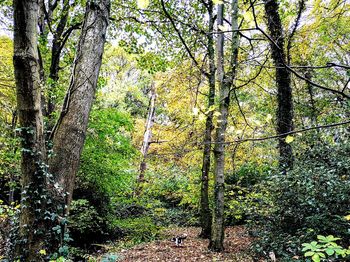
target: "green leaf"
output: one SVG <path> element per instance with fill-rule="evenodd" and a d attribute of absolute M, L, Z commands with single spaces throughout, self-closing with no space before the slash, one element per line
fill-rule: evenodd
<path fill-rule="evenodd" d="M 324 251 L 328 254 L 327 255 L 331 256 L 335 253 L 334 249 L 328 248 Z"/>
<path fill-rule="evenodd" d="M 315 262 L 320 262 L 320 258 L 319 254 L 315 253 L 317 254 L 315 254 L 312 256 L 312 260 Z"/>
<path fill-rule="evenodd" d="M 308 251 L 310 252 L 307 252 L 303 255 L 306 257 L 310 257 L 314 255 L 316 253 L 312 251 Z"/>
<path fill-rule="evenodd" d="M 320 257 L 325 258 L 326 257 L 324 253 L 319 252 L 317 253 Z"/>

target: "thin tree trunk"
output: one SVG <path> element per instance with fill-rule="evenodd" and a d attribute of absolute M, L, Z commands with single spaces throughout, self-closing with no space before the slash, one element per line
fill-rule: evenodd
<path fill-rule="evenodd" d="M 75 178 L 79 166 L 80 158 L 85 139 L 89 116 L 96 90 L 98 76 L 101 64 L 109 16 L 110 4 L 110 0 L 102 0 L 97 2 L 91 1 L 88 2 L 81 34 L 75 59 L 70 85 L 65 98 L 61 114 L 57 123 L 52 132 L 53 140 L 53 149 L 54 155 L 49 161 L 50 173 L 54 175 L 56 180 L 67 194 L 65 203 L 68 208 L 71 202 Z"/>
<path fill-rule="evenodd" d="M 238 0 L 232 0 L 232 32 L 231 59 L 230 64 L 231 70 L 225 74 L 224 69 L 224 33 L 219 33 L 217 42 L 218 76 L 220 95 L 219 99 L 220 99 L 219 109 L 220 115 L 218 121 L 215 139 L 214 155 L 215 159 L 215 176 L 214 199 L 214 207 L 212 227 L 212 232 L 209 247 L 212 251 L 219 252 L 223 251 L 224 247 L 223 243 L 224 239 L 224 183 L 225 161 L 225 136 L 227 124 L 230 99 L 230 89 L 234 83 L 236 67 L 238 55 L 239 38 L 237 30 L 238 28 Z M 224 6 L 222 4 L 218 6 L 217 22 L 218 26 L 223 25 L 224 13 Z"/>
<path fill-rule="evenodd" d="M 22 189 L 21 202 L 21 211 L 19 221 L 19 241 L 15 242 L 14 258 L 23 261 L 41 261 L 39 250 L 45 246 L 45 234 L 38 229 L 42 228 L 44 223 L 43 214 L 43 201 L 42 197 L 45 186 L 45 151 L 43 129 L 43 119 L 41 109 L 41 93 L 39 71 L 39 61 L 37 49 L 37 38 L 38 4 L 38 0 L 14 0 L 14 67 L 16 84 L 18 117 L 19 121 L 22 151 L 21 172 L 21 185 Z"/>
<path fill-rule="evenodd" d="M 277 98 L 278 102 L 277 117 L 277 133 L 281 134 L 289 132 L 293 130 L 293 102 L 291 82 L 291 73 L 284 67 L 287 63 L 285 50 L 284 49 L 285 41 L 283 29 L 280 17 L 278 11 L 279 8 L 277 0 L 264 0 L 264 4 L 268 22 L 267 25 L 274 43 L 270 43 L 274 63 L 276 67 L 276 82 L 278 93 Z M 279 139 L 279 166 L 281 171 L 284 172 L 288 169 L 292 168 L 294 159 L 291 145 L 285 141 L 286 136 L 281 136 Z"/>
<path fill-rule="evenodd" d="M 155 112 L 155 108 L 156 94 L 154 84 L 152 84 L 149 104 L 148 113 L 145 126 L 145 130 L 143 142 L 141 149 L 142 159 L 140 165 L 140 170 L 138 179 L 138 183 L 137 187 L 136 194 L 138 194 L 142 183 L 144 182 L 145 178 L 144 179 L 146 169 L 147 167 L 146 159 L 148 154 L 149 147 L 152 136 L 152 128 L 154 121 Z"/>
<path fill-rule="evenodd" d="M 54 94 L 59 76 L 60 67 L 59 67 L 61 52 L 66 40 L 63 34 L 66 27 L 69 15 L 69 9 L 70 7 L 69 0 L 64 0 L 62 10 L 60 14 L 60 20 L 54 33 L 53 38 L 51 52 L 51 62 L 50 66 L 49 77 L 52 81 L 50 89 L 48 94 L 47 101 L 47 111 L 46 113 L 51 121 L 52 115 L 55 109 L 56 102 L 54 98 Z"/>
<path fill-rule="evenodd" d="M 9 199 L 9 204 L 14 203 L 15 201 L 15 188 L 13 187 L 13 183 L 15 180 L 15 178 L 13 172 L 10 172 L 9 177 Z M 15 130 L 17 123 L 17 117 L 18 119 L 17 113 L 17 109 L 16 109 L 12 112 L 11 127 L 11 138 L 15 138 Z M 13 152 L 14 154 L 17 152 L 18 148 L 16 147 L 13 148 Z"/>
<path fill-rule="evenodd" d="M 312 124 L 316 126 L 318 125 L 317 116 L 318 115 L 316 106 L 315 102 L 313 86 L 309 83 L 307 83 L 307 87 L 310 98 L 310 102 L 311 118 Z M 305 73 L 305 78 L 311 80 L 312 80 L 312 72 L 313 71 L 309 70 Z M 319 132 L 319 130 L 315 130 L 317 131 L 318 134 Z"/>
<path fill-rule="evenodd" d="M 200 212 L 201 230 L 200 237 L 210 239 L 212 218 L 211 212 L 209 204 L 209 177 L 211 162 L 211 148 L 213 124 L 213 111 L 209 110 L 206 120 L 204 139 L 203 161 L 202 164 L 201 191 L 201 201 L 200 203 L 201 207 Z M 215 74 L 216 70 L 215 65 L 215 60 L 214 41 L 213 34 L 207 34 L 208 46 L 209 72 L 208 80 L 209 84 L 208 105 L 208 109 L 215 105 Z M 214 29 L 213 2 L 210 0 L 208 4 L 209 24 L 208 31 L 213 33 Z"/>

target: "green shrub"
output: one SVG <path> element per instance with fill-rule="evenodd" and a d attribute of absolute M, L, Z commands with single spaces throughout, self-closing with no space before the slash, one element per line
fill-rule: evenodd
<path fill-rule="evenodd" d="M 350 243 L 350 223 L 344 217 L 348 212 L 350 204 L 350 148 L 348 144 L 339 144 L 331 146 L 326 145 L 315 147 L 306 152 L 298 157 L 293 171 L 289 172 L 285 175 L 274 175 L 264 186 L 270 190 L 273 204 L 268 207 L 266 215 L 256 217 L 253 224 L 256 231 L 252 231 L 259 239 L 255 245 L 255 250 L 259 253 L 264 255 L 273 250 L 280 257 L 286 261 L 295 255 L 301 255 L 301 244 L 315 239 L 317 235 L 335 235 L 342 238 L 342 244 Z"/>
<path fill-rule="evenodd" d="M 78 199 L 72 201 L 70 213 L 69 218 L 69 228 L 71 236 L 73 239 L 73 246 L 80 246 L 80 244 L 91 244 L 91 241 L 97 241 L 101 239 L 103 235 L 107 234 L 106 229 L 106 223 L 94 206 L 91 205 L 88 200 L 84 199 Z"/>
<path fill-rule="evenodd" d="M 303 248 L 302 251 L 305 252 L 304 255 L 306 257 L 311 257 L 312 261 L 315 262 L 319 262 L 322 260 L 326 260 L 326 258 L 330 259 L 335 258 L 335 259 L 339 258 L 343 258 L 344 259 L 350 255 L 350 245 L 348 249 L 342 247 L 337 244 L 336 241 L 341 239 L 330 235 L 326 237 L 321 235 L 317 236 L 318 241 L 313 241 L 310 243 L 304 243 L 302 244 Z"/>
<path fill-rule="evenodd" d="M 252 218 L 252 216 L 265 211 L 261 207 L 261 203 L 269 202 L 269 193 L 267 189 L 261 186 L 262 181 L 266 179 L 270 168 L 264 165 L 251 164 L 245 164 L 234 173 L 227 176 L 225 191 L 225 213 L 226 225 L 236 225 L 245 223 Z"/>
<path fill-rule="evenodd" d="M 124 196 L 132 193 L 132 182 L 135 178 L 132 168 L 132 160 L 136 152 L 131 143 L 130 132 L 132 129 L 132 122 L 128 113 L 123 113 L 114 108 L 94 108 L 91 113 L 87 136 L 81 159 L 80 167 L 75 186 L 72 206 L 69 219 L 71 235 L 73 239 L 72 246 L 82 248 L 90 248 L 91 244 L 115 239 L 121 237 L 122 233 L 110 225 L 110 220 L 115 216 L 113 207 L 111 203 L 114 196 Z"/>
<path fill-rule="evenodd" d="M 159 235 L 160 227 L 156 225 L 150 217 L 145 216 L 143 217 L 130 218 L 122 219 L 118 219 L 113 222 L 113 226 L 119 229 L 125 236 L 125 240 L 130 241 L 135 244 L 156 239 Z"/>

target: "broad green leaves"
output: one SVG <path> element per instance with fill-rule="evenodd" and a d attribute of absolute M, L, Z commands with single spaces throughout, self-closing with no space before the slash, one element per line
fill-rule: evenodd
<path fill-rule="evenodd" d="M 335 241 L 342 239 L 332 236 L 334 235 L 330 235 L 326 237 L 321 235 L 317 235 L 318 241 L 313 241 L 310 243 L 306 243 L 302 244 L 303 248 L 304 249 L 301 250 L 305 252 L 304 256 L 307 257 L 311 257 L 312 261 L 316 262 L 320 262 L 322 258 L 323 259 L 326 259 L 326 257 L 332 257 L 334 256 L 336 258 L 341 257 L 345 258 L 346 256 L 350 255 L 350 249 L 346 249 L 338 245 Z"/>

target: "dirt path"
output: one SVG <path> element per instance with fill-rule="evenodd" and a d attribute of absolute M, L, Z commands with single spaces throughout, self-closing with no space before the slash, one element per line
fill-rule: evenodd
<path fill-rule="evenodd" d="M 208 240 L 205 240 L 198 238 L 200 228 L 178 228 L 165 231 L 165 235 L 169 240 L 156 241 L 139 245 L 127 250 L 121 252 L 122 259 L 117 261 L 130 262 L 144 262 L 151 261 L 178 262 L 199 261 L 203 262 L 212 261 L 223 261 L 252 262 L 252 258 L 244 254 L 251 242 L 251 238 L 248 236 L 243 227 L 226 228 L 225 252 L 221 253 L 216 253 L 208 251 Z M 177 247 L 170 239 L 175 236 L 182 235 L 187 233 L 187 237 L 182 247 Z"/>

